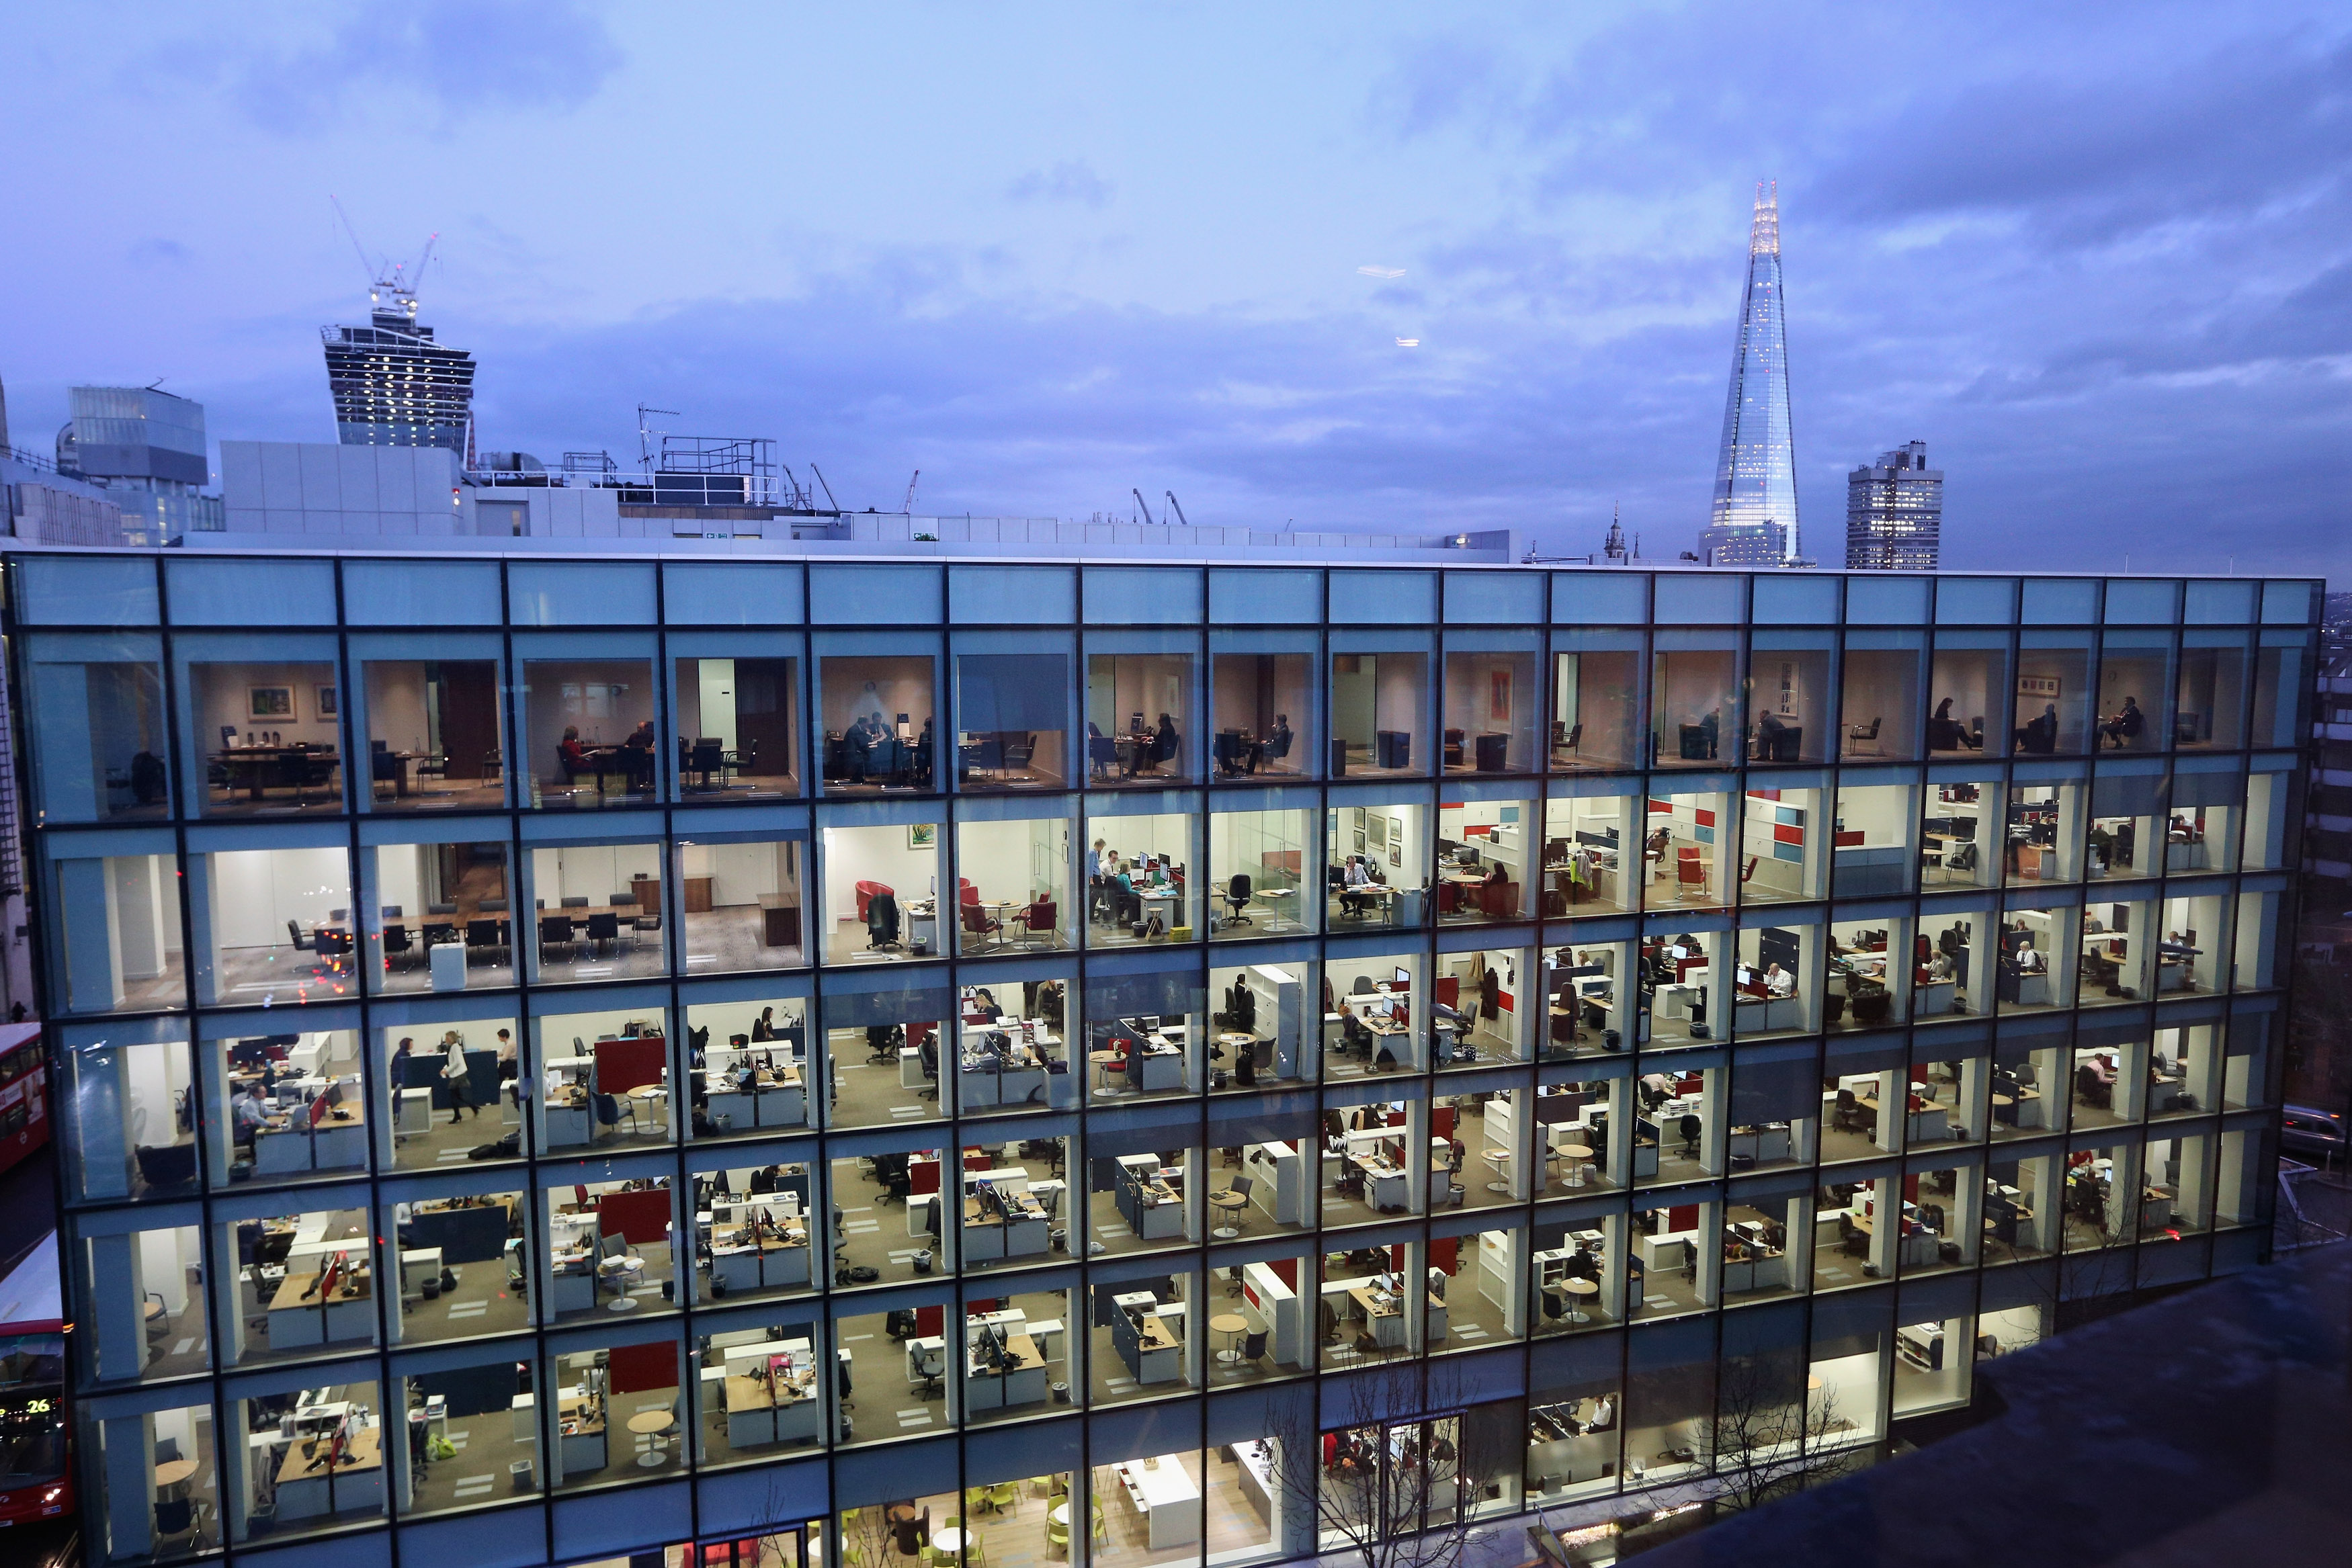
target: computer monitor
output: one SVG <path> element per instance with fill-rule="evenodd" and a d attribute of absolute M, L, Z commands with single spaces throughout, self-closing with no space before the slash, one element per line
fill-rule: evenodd
<path fill-rule="evenodd" d="M 1393 970 L 1393 981 L 1397 987 L 1409 988 L 1412 982 L 1411 974 L 1406 968 L 1400 967 Z"/>
<path fill-rule="evenodd" d="M 1475 867 L 1479 863 L 1480 852 L 1475 846 L 1465 845 L 1455 849 L 1454 859 L 1458 864 L 1465 867 Z"/>

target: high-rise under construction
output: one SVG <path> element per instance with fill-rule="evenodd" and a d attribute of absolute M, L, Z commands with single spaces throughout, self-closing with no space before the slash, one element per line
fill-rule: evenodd
<path fill-rule="evenodd" d="M 393 273 L 371 287 L 372 314 L 367 326 L 329 326 L 321 329 L 340 443 L 352 445 L 441 446 L 460 454 L 470 468 L 475 447 L 471 401 L 476 364 L 470 353 L 437 343 L 432 328 L 418 323 L 415 291 Z"/>

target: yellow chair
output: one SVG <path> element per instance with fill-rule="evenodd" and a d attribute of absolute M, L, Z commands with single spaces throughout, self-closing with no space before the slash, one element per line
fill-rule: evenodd
<path fill-rule="evenodd" d="M 1046 1529 L 1046 1538 L 1050 1548 L 1057 1551 L 1062 1556 L 1067 1557 L 1069 1549 L 1069 1531 L 1066 1525 L 1055 1523 L 1049 1518 Z"/>
<path fill-rule="evenodd" d="M 967 1568 L 986 1568 L 987 1559 L 983 1538 L 976 1531 L 967 1532 L 964 1548 L 964 1556 Z"/>
<path fill-rule="evenodd" d="M 1009 1510 L 1017 1513 L 1019 1501 L 1019 1489 L 1016 1483 L 1005 1483 L 987 1488 L 985 1493 L 986 1500 L 992 1509 L 1002 1511 Z"/>

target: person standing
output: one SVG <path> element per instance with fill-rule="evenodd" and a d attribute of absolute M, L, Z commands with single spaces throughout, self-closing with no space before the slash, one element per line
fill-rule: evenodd
<path fill-rule="evenodd" d="M 445 1056 L 442 1076 L 449 1087 L 452 1098 L 452 1125 L 456 1125 L 469 1113 L 478 1118 L 478 1108 L 468 1104 L 467 1087 L 468 1068 L 462 1041 L 456 1030 L 446 1032 L 443 1045 Z"/>

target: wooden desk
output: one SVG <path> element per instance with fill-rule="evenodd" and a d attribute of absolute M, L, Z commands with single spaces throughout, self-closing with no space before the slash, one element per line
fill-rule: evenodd
<path fill-rule="evenodd" d="M 799 947 L 802 940 L 802 926 L 800 904 L 797 895 L 787 894 L 770 894 L 760 895 L 758 905 L 761 913 L 761 943 L 765 947 Z"/>
<path fill-rule="evenodd" d="M 323 1460 L 330 1448 L 329 1440 L 315 1438 L 291 1444 L 278 1469 L 276 1486 L 277 1516 L 279 1520 L 317 1518 L 333 1513 L 383 1507 L 383 1482 L 379 1428 L 368 1427 L 351 1432 L 341 1460 L 330 1470 Z"/>

